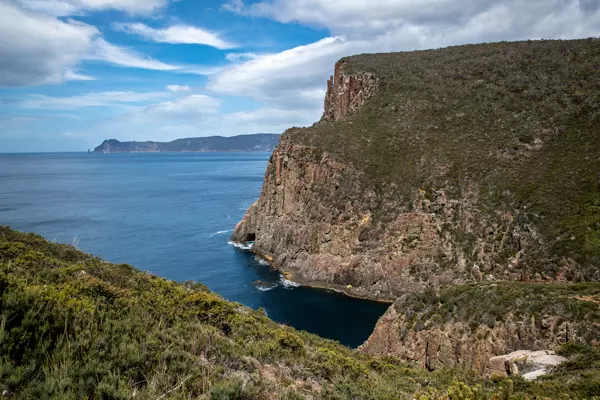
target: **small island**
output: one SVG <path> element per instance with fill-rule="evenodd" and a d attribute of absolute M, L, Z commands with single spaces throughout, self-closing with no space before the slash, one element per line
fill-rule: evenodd
<path fill-rule="evenodd" d="M 142 142 L 130 141 L 121 141 L 114 139 L 108 139 L 94 149 L 93 153 L 107 154 L 114 153 L 136 153 L 159 152 L 271 152 L 277 146 L 280 134 L 249 134 L 229 137 L 217 136 L 186 138 L 177 139 L 170 142 L 164 142 L 146 141 Z"/>

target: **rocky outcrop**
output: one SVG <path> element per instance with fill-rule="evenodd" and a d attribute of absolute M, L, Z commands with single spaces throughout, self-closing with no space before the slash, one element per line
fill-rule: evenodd
<path fill-rule="evenodd" d="M 337 162 L 327 153 L 316 148 L 292 144 L 284 136 L 269 160 L 261 196 L 257 202 L 250 207 L 244 218 L 236 227 L 231 239 L 240 242 L 254 241 L 253 250 L 271 260 L 274 265 L 301 283 L 340 288 L 359 296 L 391 298 L 382 278 L 382 270 L 371 269 L 372 263 L 356 249 L 361 246 L 361 233 L 369 228 L 370 210 L 374 205 L 375 195 L 364 175 L 351 166 Z"/>
<path fill-rule="evenodd" d="M 459 322 L 446 324 L 430 329 L 419 331 L 408 328 L 409 323 L 404 316 L 400 316 L 394 307 L 390 307 L 387 313 L 380 319 L 373 333 L 361 349 L 369 354 L 384 356 L 392 355 L 404 359 L 420 363 L 422 367 L 431 370 L 446 368 L 461 367 L 489 374 L 496 368 L 494 363 L 489 360 L 493 357 L 501 355 L 507 352 L 525 348 L 530 350 L 557 349 L 562 344 L 578 338 L 574 324 L 554 317 L 547 317 L 542 328 L 541 321 L 531 318 L 524 320 L 509 314 L 504 322 L 495 323 L 495 326 L 481 325 L 474 330 L 466 323 Z"/>
<path fill-rule="evenodd" d="M 416 362 L 428 370 L 457 367 L 476 371 L 488 375 L 502 372 L 506 358 L 500 363 L 498 356 L 519 350 L 540 351 L 544 350 L 555 351 L 564 343 L 572 341 L 594 342 L 600 327 L 595 301 L 600 297 L 600 285 L 594 284 L 584 288 L 596 294 L 592 296 L 577 296 L 578 291 L 583 289 L 574 285 L 553 285 L 551 289 L 539 284 L 527 284 L 499 283 L 457 287 L 443 291 L 438 295 L 405 295 L 400 297 L 379 320 L 371 336 L 360 348 L 370 355 L 393 356 Z M 525 369 L 521 368 L 521 372 L 532 372 L 535 368 Z"/>
<path fill-rule="evenodd" d="M 502 377 L 515 376 L 521 376 L 527 380 L 534 380 L 541 376 L 546 375 L 555 367 L 568 360 L 565 357 L 558 355 L 553 351 L 549 350 L 531 351 L 527 350 L 519 350 L 509 354 L 493 357 L 489 359 L 489 372 L 490 376 Z"/>
<path fill-rule="evenodd" d="M 334 74 L 327 82 L 327 89 L 322 120 L 329 121 L 334 121 L 342 119 L 352 112 L 358 109 L 376 92 L 378 83 L 376 78 L 372 73 L 350 74 L 345 74 L 343 68 L 345 64 L 341 61 L 335 64 Z"/>

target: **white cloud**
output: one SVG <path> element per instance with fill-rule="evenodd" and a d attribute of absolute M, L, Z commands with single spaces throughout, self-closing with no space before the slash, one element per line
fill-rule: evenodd
<path fill-rule="evenodd" d="M 185 25 L 175 25 L 161 29 L 152 28 L 142 23 L 120 23 L 114 25 L 116 29 L 127 33 L 136 35 L 149 40 L 160 43 L 181 44 L 194 44 L 205 45 L 221 49 L 227 49 L 235 47 L 235 45 L 224 40 L 218 34 L 198 27 Z"/>
<path fill-rule="evenodd" d="M 167 64 L 139 54 L 132 50 L 114 45 L 107 42 L 102 38 L 97 38 L 92 44 L 90 53 L 85 58 L 89 60 L 97 60 L 120 66 L 154 70 L 171 71 L 182 69 L 182 66 Z"/>
<path fill-rule="evenodd" d="M 222 71 L 226 68 L 225 67 L 217 66 L 199 66 L 196 65 L 192 66 L 184 66 L 180 72 L 198 75 L 213 75 Z"/>
<path fill-rule="evenodd" d="M 218 67 L 189 65 L 175 65 L 150 58 L 131 49 L 112 44 L 103 39 L 97 28 L 71 19 L 61 20 L 45 14 L 25 9 L 15 3 L 0 0 L 0 86 L 17 86 L 60 83 L 66 80 L 92 80 L 96 78 L 76 71 L 80 63 L 86 60 L 105 62 L 116 66 L 202 75 L 214 74 L 222 69 Z"/>
<path fill-rule="evenodd" d="M 17 86 L 41 83 L 57 83 L 62 81 L 66 78 L 73 78 L 72 70 L 87 52 L 91 43 L 99 33 L 95 27 L 71 20 L 63 21 L 45 15 L 24 10 L 12 3 L 0 2 L 0 85 L 9 86 Z"/>
<path fill-rule="evenodd" d="M 64 79 L 67 80 L 86 81 L 90 81 L 95 80 L 95 78 L 91 76 L 83 74 L 80 74 L 72 70 L 69 69 L 65 71 L 64 75 Z"/>
<path fill-rule="evenodd" d="M 166 86 L 167 90 L 168 90 L 175 93 L 183 93 L 190 92 L 191 90 L 191 88 L 189 86 L 185 85 L 180 85 L 174 84 L 172 85 L 168 85 Z"/>
<path fill-rule="evenodd" d="M 549 38 L 574 38 L 600 35 L 600 0 L 505 0 L 501 1 L 483 0 L 371 0 L 272 0 L 245 4 L 240 0 L 233 0 L 225 9 L 246 15 L 268 17 L 284 23 L 293 22 L 326 27 L 335 35 L 311 44 L 290 49 L 279 53 L 256 56 L 236 64 L 211 77 L 208 87 L 214 93 L 234 95 L 242 90 L 244 94 L 264 103 L 267 108 L 277 107 L 289 110 L 306 109 L 316 120 L 322 107 L 326 79 L 332 73 L 335 62 L 342 57 L 355 54 L 435 48 L 459 44 L 492 41 Z"/>
<path fill-rule="evenodd" d="M 532 34 L 531 26 L 545 19 L 555 18 L 577 24 L 583 23 L 585 27 L 594 31 L 593 21 L 597 21 L 599 2 L 595 0 L 447 0 L 374 0 L 370 1 L 358 0 L 273 0 L 256 2 L 246 5 L 242 0 L 234 0 L 223 7 L 231 11 L 248 15 L 268 17 L 284 23 L 295 22 L 329 28 L 336 35 L 344 35 L 351 39 L 363 39 L 385 34 L 390 34 L 407 26 L 423 27 L 423 31 L 435 34 L 456 31 L 469 24 L 475 19 L 486 14 L 494 14 L 504 7 L 509 12 L 503 15 L 506 19 L 491 19 L 490 31 L 501 25 L 507 40 Z M 575 32 L 578 26 L 563 26 L 559 30 L 554 23 L 547 31 L 553 37 L 558 37 L 567 32 Z M 477 41 L 480 32 L 474 32 L 468 41 Z M 578 9 L 577 16 L 569 13 L 574 9 Z"/>
<path fill-rule="evenodd" d="M 357 48 L 348 43 L 343 37 L 330 37 L 305 46 L 300 46 L 280 53 L 261 55 L 240 64 L 233 65 L 212 77 L 207 88 L 216 93 L 231 95 L 238 95 L 242 92 L 246 96 L 271 104 L 286 104 L 293 108 L 314 108 L 316 103 L 322 103 L 324 94 L 325 82 L 336 60 Z"/>
<path fill-rule="evenodd" d="M 87 11 L 98 11 L 111 9 L 125 12 L 131 14 L 150 14 L 163 8 L 169 3 L 169 0 L 16 0 L 27 8 L 56 16 L 62 16 L 75 15 Z"/>
<path fill-rule="evenodd" d="M 81 131 L 68 131 L 69 136 L 85 136 L 91 141 L 100 143 L 105 137 L 107 132 L 112 132 L 112 136 L 120 140 L 156 140 L 167 141 L 183 137 L 218 135 L 228 136 L 247 133 L 265 133 L 272 132 L 279 133 L 292 126 L 303 126 L 312 123 L 314 116 L 304 110 L 295 110 L 273 107 L 264 107 L 253 110 L 236 112 L 225 114 L 219 113 L 221 100 L 202 94 L 192 94 L 169 101 L 164 101 L 124 113 L 117 117 L 94 124 Z"/>
<path fill-rule="evenodd" d="M 234 62 L 238 62 L 252 60 L 258 58 L 258 55 L 254 53 L 248 52 L 241 52 L 239 53 L 228 53 L 225 58 L 229 61 Z"/>
<path fill-rule="evenodd" d="M 57 97 L 35 94 L 25 99 L 18 104 L 20 108 L 29 109 L 75 109 L 89 107 L 96 107 L 119 106 L 126 104 L 153 101 L 169 96 L 169 92 L 138 92 L 113 91 L 109 92 L 99 92 L 67 97 Z"/>
<path fill-rule="evenodd" d="M 202 94 L 193 94 L 174 100 L 160 103 L 148 106 L 136 114 L 142 114 L 151 119 L 163 117 L 185 119 L 193 119 L 206 114 L 216 114 L 221 104 L 221 100 Z"/>

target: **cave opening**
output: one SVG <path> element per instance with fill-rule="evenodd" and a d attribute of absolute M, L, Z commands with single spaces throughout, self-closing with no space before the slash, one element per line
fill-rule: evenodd
<path fill-rule="evenodd" d="M 254 233 L 247 233 L 246 236 L 245 241 L 248 242 L 254 242 L 256 239 L 256 234 Z"/>

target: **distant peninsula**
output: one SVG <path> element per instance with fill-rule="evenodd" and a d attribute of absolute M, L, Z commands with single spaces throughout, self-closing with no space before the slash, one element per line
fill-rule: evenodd
<path fill-rule="evenodd" d="M 136 153 L 159 152 L 271 152 L 277 146 L 280 134 L 250 134 L 229 137 L 216 136 L 188 138 L 183 138 L 168 142 L 144 141 L 146 142 L 126 141 L 122 142 L 115 139 L 110 139 L 106 140 L 92 151 L 95 153 L 105 154 L 114 153 Z"/>

